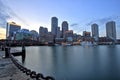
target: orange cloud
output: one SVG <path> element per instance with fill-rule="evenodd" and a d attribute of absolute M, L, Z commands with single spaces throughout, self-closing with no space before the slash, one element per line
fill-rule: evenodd
<path fill-rule="evenodd" d="M 6 29 L 5 28 L 1 28 L 0 26 L 0 39 L 6 39 Z"/>

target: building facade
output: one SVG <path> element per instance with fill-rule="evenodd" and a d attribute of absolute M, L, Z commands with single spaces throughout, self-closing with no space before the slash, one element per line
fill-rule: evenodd
<path fill-rule="evenodd" d="M 68 30 L 68 22 L 67 21 L 63 21 L 62 24 L 62 37 L 64 38 L 66 30 L 67 32 Z"/>
<path fill-rule="evenodd" d="M 48 29 L 44 27 L 40 26 L 39 31 L 39 38 L 40 42 L 47 42 L 48 40 L 47 41 L 48 33 Z"/>
<path fill-rule="evenodd" d="M 96 24 L 92 24 L 91 27 L 92 33 L 92 37 L 93 37 L 95 41 L 99 41 L 99 32 L 98 25 Z"/>
<path fill-rule="evenodd" d="M 116 41 L 116 25 L 114 21 L 109 21 L 111 22 L 107 22 L 106 25 L 106 34 L 107 38 L 109 38 L 115 41 Z"/>
<path fill-rule="evenodd" d="M 48 34 L 48 29 L 44 27 L 40 26 L 39 31 L 39 35 L 42 35 L 40 36 L 47 34 Z"/>
<path fill-rule="evenodd" d="M 58 24 L 58 18 L 56 17 L 52 17 L 51 22 L 51 31 L 52 33 L 56 38 Z"/>
<path fill-rule="evenodd" d="M 60 38 L 61 36 L 61 34 L 60 27 L 57 27 L 57 33 L 56 38 Z"/>
<path fill-rule="evenodd" d="M 91 32 L 85 31 L 83 31 L 82 41 L 89 41 L 89 42 L 93 41 L 91 36 Z"/>
<path fill-rule="evenodd" d="M 65 32 L 65 38 L 64 39 L 68 42 L 72 42 L 73 40 L 73 30 L 69 30 Z"/>
<path fill-rule="evenodd" d="M 47 42 L 50 43 L 54 43 L 55 42 L 54 39 L 55 41 L 54 36 L 51 32 L 48 32 L 48 34 L 46 38 Z"/>
<path fill-rule="evenodd" d="M 91 37 L 91 33 L 87 31 L 83 31 L 83 37 Z"/>
<path fill-rule="evenodd" d="M 39 35 L 37 31 L 33 30 L 30 31 L 30 32 L 32 36 L 32 40 L 38 41 L 38 39 Z"/>
<path fill-rule="evenodd" d="M 15 40 L 32 40 L 32 36 L 28 29 L 22 29 L 18 31 L 15 33 Z"/>
<path fill-rule="evenodd" d="M 11 40 L 13 40 L 14 36 L 14 33 L 21 29 L 21 26 L 17 24 L 14 22 L 9 22 L 8 24 L 7 22 L 6 33 L 6 39 Z"/>

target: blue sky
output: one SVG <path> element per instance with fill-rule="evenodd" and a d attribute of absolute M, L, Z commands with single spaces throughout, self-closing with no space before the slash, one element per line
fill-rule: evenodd
<path fill-rule="evenodd" d="M 58 17 L 59 21 L 59 26 L 61 27 L 62 20 L 63 21 L 68 21 L 69 25 L 69 28 L 75 30 L 73 31 L 81 34 L 83 30 L 91 31 L 91 26 L 89 26 L 93 23 L 97 23 L 99 26 L 100 31 L 99 29 L 100 36 L 105 36 L 105 23 L 108 21 L 112 20 L 116 21 L 117 33 L 117 37 L 120 38 L 120 8 L 120 0 L 1 0 L 4 4 L 5 5 L 11 9 L 14 13 L 10 13 L 10 17 L 12 17 L 7 20 L 11 21 L 15 21 L 17 23 L 22 25 L 22 28 L 26 28 L 31 30 L 35 30 L 38 31 L 40 26 L 42 26 L 47 27 L 50 32 L 51 30 L 51 17 L 55 16 Z"/>

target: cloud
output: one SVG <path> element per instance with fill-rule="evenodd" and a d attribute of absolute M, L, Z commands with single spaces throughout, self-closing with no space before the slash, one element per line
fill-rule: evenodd
<path fill-rule="evenodd" d="M 29 26 L 26 22 L 26 21 L 21 18 L 8 6 L 4 4 L 4 1 L 5 0 L 1 1 L 3 0 L 0 0 L 0 27 L 1 27 L 5 28 L 6 26 L 7 21 L 10 20 L 16 19 L 22 23 L 27 26 Z"/>
<path fill-rule="evenodd" d="M 120 20 L 120 16 L 111 16 L 109 17 L 102 18 L 94 20 L 93 20 L 87 23 L 86 22 L 86 26 L 89 26 L 95 23 L 99 24 L 97 25 L 102 25 L 110 21 L 112 21 L 119 22 Z"/>
<path fill-rule="evenodd" d="M 79 24 L 75 23 L 70 25 L 71 27 L 78 26 L 78 25 Z"/>
<path fill-rule="evenodd" d="M 120 16 L 109 16 L 111 17 L 106 17 L 92 20 L 91 21 L 87 21 L 85 25 L 84 21 L 81 25 L 81 23 L 74 23 L 70 25 L 70 28 L 76 32 L 78 33 L 82 33 L 82 31 L 87 30 L 87 31 L 91 31 L 91 25 L 95 23 L 99 25 L 99 30 L 100 36 L 106 36 L 106 31 L 105 24 L 110 21 L 115 21 L 116 23 L 117 39 L 118 37 L 120 40 Z"/>
<path fill-rule="evenodd" d="M 84 29 L 84 28 L 81 24 L 81 27 L 78 23 L 74 23 L 70 25 L 70 29 L 74 30 L 75 33 L 81 33 Z"/>
<path fill-rule="evenodd" d="M 0 28 L 0 39 L 5 39 L 6 37 L 6 29 L 2 28 Z"/>
<path fill-rule="evenodd" d="M 8 19 L 12 18 L 11 17 L 8 11 L 10 9 L 8 7 L 4 5 L 2 1 L 0 0 L 0 25 L 1 27 L 5 27 L 5 25 Z"/>

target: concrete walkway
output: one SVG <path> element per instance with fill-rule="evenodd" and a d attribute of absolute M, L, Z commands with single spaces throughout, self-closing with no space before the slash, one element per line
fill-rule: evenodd
<path fill-rule="evenodd" d="M 3 50 L 2 52 L 0 49 L 0 80 L 35 80 L 33 79 L 32 79 L 24 73 L 21 72 L 12 62 L 10 58 L 3 58 L 4 54 L 5 54 Z"/>

